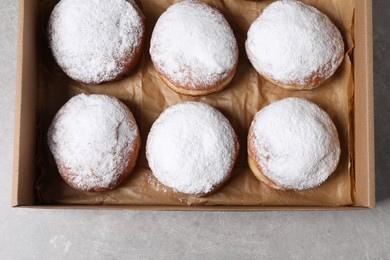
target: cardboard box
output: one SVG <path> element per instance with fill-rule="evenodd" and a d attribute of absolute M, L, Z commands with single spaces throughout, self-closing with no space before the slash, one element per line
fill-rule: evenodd
<path fill-rule="evenodd" d="M 12 207 L 53 208 L 79 208 L 142 209 L 165 210 L 283 210 L 298 209 L 302 210 L 311 209 L 352 209 L 371 208 L 375 206 L 374 155 L 373 92 L 372 35 L 372 0 L 356 1 L 354 25 L 354 32 L 355 46 L 353 60 L 355 91 L 352 102 L 355 116 L 350 119 L 354 130 L 354 160 L 352 166 L 354 170 L 354 205 L 342 207 L 274 207 L 252 206 L 211 206 L 191 207 L 155 206 L 87 206 L 65 205 L 39 205 L 35 197 L 34 186 L 37 177 L 36 160 L 38 137 L 36 126 L 38 121 L 37 104 L 38 96 L 37 73 L 37 52 L 39 20 L 38 13 L 38 0 L 19 0 L 19 23 L 17 69 L 14 155 L 13 190 Z"/>

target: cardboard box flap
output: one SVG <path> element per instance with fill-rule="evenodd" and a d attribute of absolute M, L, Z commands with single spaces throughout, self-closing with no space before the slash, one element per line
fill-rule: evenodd
<path fill-rule="evenodd" d="M 14 143 L 13 187 L 12 202 L 12 206 L 23 205 L 32 205 L 34 201 L 34 190 L 36 142 L 36 111 L 37 95 L 38 91 L 37 86 L 37 55 L 36 51 L 37 37 L 38 4 L 37 0 L 28 0 L 30 1 L 19 0 L 19 26 L 17 51 L 16 94 L 15 122 Z"/>
<path fill-rule="evenodd" d="M 355 206 L 375 207 L 374 152 L 374 127 L 373 94 L 373 56 L 372 33 L 372 1 L 357 1 L 355 13 L 355 31 L 354 70 L 355 90 L 354 101 L 355 115 L 354 119 L 355 133 L 355 197 Z M 366 19 L 361 19 L 362 16 Z"/>

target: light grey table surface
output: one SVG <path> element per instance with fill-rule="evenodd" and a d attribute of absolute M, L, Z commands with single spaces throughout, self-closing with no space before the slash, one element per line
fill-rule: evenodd
<path fill-rule="evenodd" d="M 0 259 L 65 259 L 69 258 L 86 259 L 203 259 L 257 259 L 390 259 L 390 108 L 390 101 L 386 95 L 390 95 L 390 18 L 390 0 L 373 0 L 374 4 L 375 118 L 376 153 L 376 184 L 377 208 L 372 210 L 337 212 L 163 212 L 141 211 L 34 210 L 30 209 L 11 209 L 11 201 L 15 91 L 16 45 L 18 5 L 17 0 L 0 0 L 0 166 Z"/>

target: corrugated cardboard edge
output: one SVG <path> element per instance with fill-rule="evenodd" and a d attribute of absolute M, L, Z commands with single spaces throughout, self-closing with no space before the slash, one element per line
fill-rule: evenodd
<path fill-rule="evenodd" d="M 13 181 L 12 198 L 12 206 L 23 205 L 33 205 L 34 201 L 34 181 L 36 136 L 36 114 L 37 92 L 37 57 L 36 52 L 37 10 L 37 1 L 31 0 L 28 1 L 20 0 L 19 5 L 18 37 L 17 48 L 16 96 L 14 143 Z"/>
<path fill-rule="evenodd" d="M 354 119 L 355 139 L 355 205 L 371 208 L 375 207 L 375 181 L 374 140 L 374 122 L 373 89 L 373 54 L 372 31 L 372 1 L 368 0 L 361 4 L 357 4 L 355 12 L 355 32 L 358 28 L 361 32 L 355 35 L 355 43 L 354 62 L 355 66 L 354 75 L 355 86 L 354 107 L 355 115 Z M 356 19 L 356 17 L 365 17 L 365 19 Z M 365 192 L 358 192 L 356 191 L 367 191 Z"/>
<path fill-rule="evenodd" d="M 125 209 L 142 210 L 152 210 L 169 211 L 173 210 L 188 211 L 194 210 L 209 211 L 217 211 L 299 210 L 356 210 L 375 207 L 374 155 L 373 73 L 372 36 L 372 1 L 368 0 L 357 3 L 355 17 L 364 17 L 364 19 L 355 19 L 355 32 L 358 27 L 361 33 L 355 36 L 355 46 L 354 59 L 355 69 L 354 78 L 356 89 L 354 99 L 355 118 L 354 122 L 355 130 L 355 168 L 356 172 L 355 179 L 355 205 L 342 207 L 280 207 L 258 206 L 254 207 L 244 206 L 183 207 L 165 206 L 141 206 L 91 205 L 34 205 L 34 195 L 33 197 L 35 160 L 34 156 L 36 145 L 36 105 L 37 89 L 35 85 L 37 73 L 35 63 L 36 65 L 36 23 L 37 15 L 34 15 L 37 10 L 37 1 L 19 0 L 19 24 L 17 70 L 15 126 L 13 188 L 12 205 L 24 208 L 47 209 L 110 209 L 121 210 Z"/>

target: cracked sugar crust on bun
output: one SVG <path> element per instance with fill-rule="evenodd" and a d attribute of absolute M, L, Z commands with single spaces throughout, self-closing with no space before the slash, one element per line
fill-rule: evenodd
<path fill-rule="evenodd" d="M 177 93 L 194 96 L 199 96 L 211 94 L 221 90 L 228 85 L 235 73 L 238 60 L 238 48 L 236 40 L 232 30 L 227 21 L 219 10 L 199 1 L 189 0 L 185 0 L 170 6 L 159 18 L 156 24 L 151 38 L 150 51 L 151 59 L 158 74 L 163 81 L 172 89 Z"/>
<path fill-rule="evenodd" d="M 47 137 L 48 144 L 57 165 L 60 175 L 68 185 L 80 191 L 97 192 L 111 190 L 117 187 L 132 171 L 136 163 L 140 146 L 140 136 L 136 122 L 130 110 L 119 100 L 111 96 L 94 94 L 90 95 L 80 94 L 70 99 L 58 112 L 50 125 Z"/>
<path fill-rule="evenodd" d="M 49 19 L 48 30 L 48 38 L 51 51 L 57 63 L 68 76 L 74 80 L 87 84 L 98 84 L 119 79 L 130 73 L 136 64 L 140 57 L 144 43 L 145 31 L 144 16 L 133 0 L 61 0 L 54 8 Z"/>
<path fill-rule="evenodd" d="M 302 98 L 287 98 L 274 102 L 260 110 L 255 116 L 250 128 L 248 136 L 248 163 L 254 175 L 261 181 L 274 188 L 282 190 L 303 190 L 316 187 L 323 183 L 335 170 L 338 164 L 340 156 L 340 144 L 336 127 L 327 113 L 315 104 Z"/>
<path fill-rule="evenodd" d="M 287 89 L 302 90 L 308 90 L 316 88 L 327 79 L 333 75 L 341 63 L 344 57 L 344 42 L 340 32 L 327 16 L 315 8 L 299 1 L 291 0 L 284 0 L 280 1 L 276 1 L 267 6 L 256 20 L 251 25 L 247 35 L 247 39 L 245 45 L 248 58 L 256 71 L 266 79 L 274 84 Z"/>

